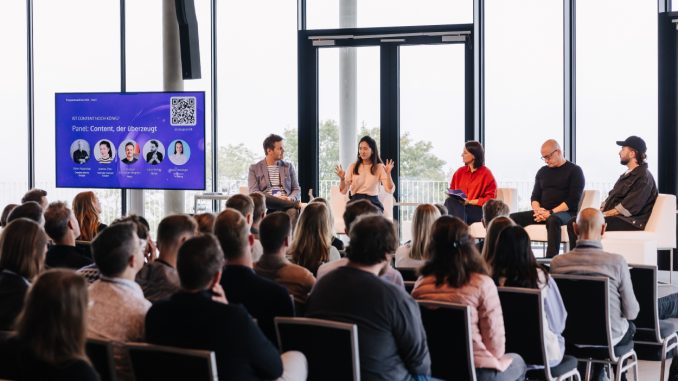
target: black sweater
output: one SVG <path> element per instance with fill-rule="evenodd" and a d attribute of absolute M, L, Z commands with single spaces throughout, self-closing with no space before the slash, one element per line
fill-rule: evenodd
<path fill-rule="evenodd" d="M 569 208 L 568 212 L 572 214 L 577 214 L 584 187 L 585 181 L 582 169 L 578 166 L 568 161 L 566 161 L 562 166 L 552 168 L 544 165 L 537 173 L 535 179 L 535 183 L 530 201 L 538 201 L 542 207 L 548 210 L 552 209 L 565 202 Z"/>

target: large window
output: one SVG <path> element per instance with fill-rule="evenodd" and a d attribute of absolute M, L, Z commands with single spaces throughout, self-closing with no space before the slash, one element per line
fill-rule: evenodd
<path fill-rule="evenodd" d="M 577 84 L 577 163 L 583 168 L 586 179 L 586 188 L 601 191 L 601 200 L 605 197 L 618 177 L 627 168 L 619 164 L 617 140 L 623 140 L 630 135 L 639 135 L 646 141 L 648 148 L 647 154 L 650 171 L 657 176 L 657 117 L 657 2 L 649 2 L 628 0 L 596 2 L 582 0 L 577 3 Z"/>
<path fill-rule="evenodd" d="M 493 173 L 500 187 L 518 188 L 519 209 L 528 209 L 536 171 L 544 164 L 540 157 L 540 146 L 546 139 L 553 138 L 563 143 L 563 0 L 529 0 L 525 1 L 485 0 L 485 23 L 485 134 L 486 164 Z"/>
<path fill-rule="evenodd" d="M 81 189 L 55 189 L 55 112 L 54 108 L 56 92 L 103 92 L 120 91 L 119 18 L 119 2 L 115 0 L 105 0 L 94 2 L 86 0 L 53 1 L 49 0 L 34 0 L 34 56 L 35 78 L 35 168 L 36 186 L 48 191 L 48 199 L 53 200 L 62 200 L 70 203 L 72 199 Z M 103 190 L 95 190 L 102 204 L 102 219 L 106 224 L 121 214 L 120 192 L 116 190 Z M 26 160 L 15 161 L 23 164 Z M 28 154 L 24 150 L 23 158 Z"/>

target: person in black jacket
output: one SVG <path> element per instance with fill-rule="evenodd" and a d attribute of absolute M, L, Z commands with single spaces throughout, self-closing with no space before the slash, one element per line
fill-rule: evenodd
<path fill-rule="evenodd" d="M 174 295 L 168 300 L 160 301 L 153 305 L 146 315 L 146 341 L 155 344 L 215 351 L 219 380 L 271 380 L 282 376 L 285 370 L 285 380 L 306 379 L 306 371 L 305 358 L 299 352 L 289 355 L 283 354 L 282 359 L 276 348 L 266 337 L 243 308 L 237 305 L 229 305 L 219 282 L 225 260 L 218 242 L 212 234 L 206 234 L 186 240 L 178 252 L 177 266 L 182 290 Z M 295 368 L 299 368 L 296 376 L 290 372 Z"/>
<path fill-rule="evenodd" d="M 47 253 L 45 264 L 48 268 L 54 268 L 58 267 L 69 268 L 76 270 L 93 263 L 93 259 L 82 254 L 81 250 L 76 248 L 76 238 L 81 234 L 79 224 L 73 213 L 64 202 L 54 202 L 49 205 L 44 214 L 45 222 L 45 231 L 53 241 L 54 245 L 50 246 Z"/>

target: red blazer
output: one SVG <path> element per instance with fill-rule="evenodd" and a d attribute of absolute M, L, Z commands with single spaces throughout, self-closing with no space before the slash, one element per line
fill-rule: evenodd
<path fill-rule="evenodd" d="M 450 185 L 450 189 L 459 189 L 466 193 L 469 200 L 478 199 L 478 206 L 481 206 L 490 199 L 496 198 L 496 191 L 497 187 L 496 182 L 491 172 L 487 167 L 483 165 L 474 172 L 471 172 L 469 166 L 460 167 L 454 174 Z"/>

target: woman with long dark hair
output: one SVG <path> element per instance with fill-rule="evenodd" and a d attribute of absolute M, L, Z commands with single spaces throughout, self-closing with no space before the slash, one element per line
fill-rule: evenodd
<path fill-rule="evenodd" d="M 298 224 L 294 232 L 294 236 L 288 252 L 294 263 L 307 269 L 315 276 L 320 265 L 332 261 L 340 259 L 340 254 L 336 248 L 332 245 L 332 231 L 330 219 L 329 209 L 325 204 L 318 202 L 312 202 L 305 207 L 299 218 Z"/>
<path fill-rule="evenodd" d="M 416 283 L 412 293 L 414 299 L 440 301 L 464 304 L 470 306 L 473 352 L 478 380 L 516 381 L 524 379 L 526 367 L 524 361 L 518 354 L 505 354 L 505 333 L 501 306 L 496 286 L 488 274 L 486 265 L 475 248 L 474 240 L 469 234 L 467 225 L 456 217 L 442 216 L 434 223 L 429 248 L 429 259 L 420 270 L 422 276 Z"/>
<path fill-rule="evenodd" d="M 446 200 L 445 205 L 447 207 L 449 214 L 458 217 L 468 224 L 481 221 L 482 217 L 482 205 L 490 199 L 496 198 L 496 191 L 497 187 L 496 182 L 491 172 L 485 165 L 484 154 L 484 150 L 481 144 L 475 140 L 466 142 L 461 156 L 464 165 L 455 172 L 450 183 L 450 190 L 463 192 L 465 197 L 456 192 Z"/>
<path fill-rule="evenodd" d="M 351 200 L 366 199 L 370 201 L 383 212 L 384 208 L 378 197 L 380 184 L 387 193 L 393 193 L 395 189 L 394 183 L 391 176 L 391 172 L 394 166 L 393 160 L 386 160 L 386 164 L 381 160 L 375 140 L 369 136 L 364 136 L 359 140 L 358 154 L 356 162 L 351 164 L 345 172 L 340 163 L 336 166 L 335 172 L 340 179 L 340 191 L 344 194 L 350 191 L 349 195 Z"/>
<path fill-rule="evenodd" d="M 531 249 L 531 241 L 525 229 L 519 226 L 509 226 L 502 230 L 497 240 L 493 264 L 493 279 L 498 286 L 530 288 L 543 290 L 542 295 L 544 306 L 545 348 L 550 367 L 558 365 L 563 358 L 565 347 L 564 339 L 561 333 L 564 331 L 567 314 L 557 285 L 542 265 L 538 264 Z"/>

